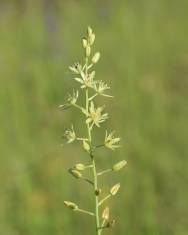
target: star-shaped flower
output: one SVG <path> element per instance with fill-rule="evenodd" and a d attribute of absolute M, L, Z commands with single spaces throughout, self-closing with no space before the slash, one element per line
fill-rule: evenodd
<path fill-rule="evenodd" d="M 104 122 L 108 117 L 108 114 L 106 113 L 102 114 L 103 109 L 104 111 L 104 106 L 102 107 L 95 108 L 94 105 L 93 101 L 91 101 L 89 109 L 88 120 L 87 118 L 86 123 L 92 123 L 92 125 L 94 124 L 98 127 L 100 127 L 100 123 Z"/>
<path fill-rule="evenodd" d="M 71 104 L 75 104 L 77 102 L 79 95 L 79 91 L 77 90 L 75 91 L 74 89 L 72 94 L 73 95 L 69 94 L 68 95 L 67 101 Z"/>
<path fill-rule="evenodd" d="M 82 71 L 82 66 L 77 62 L 75 63 L 71 66 L 69 66 L 69 68 L 72 72 L 76 74 L 80 74 Z"/>
<path fill-rule="evenodd" d="M 66 130 L 64 134 L 64 136 L 67 140 L 67 144 L 74 142 L 76 139 L 76 135 L 72 124 L 71 128 Z"/>
<path fill-rule="evenodd" d="M 110 87 L 102 81 L 99 81 L 94 84 L 94 89 L 97 93 L 97 94 L 107 97 L 114 97 L 107 94 L 104 93 L 105 91 L 110 89 Z"/>
<path fill-rule="evenodd" d="M 76 104 L 77 101 L 79 96 L 79 91 L 77 90 L 75 91 L 74 89 L 72 94 L 69 93 L 67 99 L 66 98 L 66 103 L 62 105 L 58 106 L 64 110 L 68 108 L 72 105 Z"/>
<path fill-rule="evenodd" d="M 107 132 L 106 130 L 106 132 L 104 144 L 107 148 L 109 148 L 113 150 L 115 150 L 115 149 L 120 147 L 121 146 L 116 144 L 120 141 L 120 138 L 119 137 L 115 138 L 114 135 L 115 132 L 114 131 L 109 134 Z"/>
<path fill-rule="evenodd" d="M 81 83 L 81 87 L 82 89 L 85 88 L 94 88 L 95 81 L 93 80 L 95 76 L 95 71 L 92 71 L 91 73 L 87 75 L 83 74 L 82 73 L 81 78 L 76 77 L 75 80 L 80 83 Z"/>

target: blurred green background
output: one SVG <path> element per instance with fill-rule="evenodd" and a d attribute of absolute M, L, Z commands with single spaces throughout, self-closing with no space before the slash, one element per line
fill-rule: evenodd
<path fill-rule="evenodd" d="M 117 222 L 117 227 L 103 234 L 140 235 L 188 235 L 188 176 L 187 172 L 188 108 L 187 102 L 188 98 L 188 0 L 136 0 L 112 1 L 102 0 L 98 1 L 48 0 L 26 0 L 20 1 L 0 0 L 0 7 L 0 235 L 55 235 L 92 234 L 92 223 L 89 217 L 76 214 L 64 207 L 63 200 L 73 200 L 86 209 L 92 207 L 91 191 L 83 182 L 77 181 L 68 175 L 67 169 L 78 162 L 88 163 L 88 157 L 77 144 L 61 148 L 63 130 L 73 122 L 77 131 L 84 134 L 83 119 L 73 109 L 63 113 L 58 107 L 62 103 L 67 92 L 77 85 L 68 70 L 68 66 L 84 57 L 80 40 L 89 24 L 95 29 L 96 37 L 95 50 L 101 51 L 102 57 L 96 68 L 98 79 L 104 79 L 112 88 L 111 92 L 115 97 L 113 101 L 98 99 L 99 104 L 106 104 L 111 117 L 96 134 L 97 139 L 103 139 L 105 127 L 111 130 L 115 129 L 122 138 L 123 147 L 114 153 L 107 150 L 99 151 L 97 158 L 99 168 L 103 169 L 124 158 L 129 162 L 126 169 L 115 175 L 106 175 L 101 183 L 106 185 L 104 191 L 120 180 L 122 186 L 121 191 L 114 200 L 109 201 L 112 213 Z"/>

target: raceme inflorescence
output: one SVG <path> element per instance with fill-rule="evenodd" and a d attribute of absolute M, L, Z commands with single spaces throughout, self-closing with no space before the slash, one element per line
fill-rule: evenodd
<path fill-rule="evenodd" d="M 114 131 L 110 133 L 106 131 L 103 143 L 98 145 L 94 145 L 92 136 L 94 128 L 100 128 L 103 122 L 105 122 L 108 118 L 108 113 L 104 113 L 105 106 L 96 106 L 96 96 L 102 96 L 108 98 L 112 98 L 112 96 L 108 94 L 110 87 L 101 80 L 96 80 L 95 77 L 96 74 L 94 68 L 100 57 L 100 53 L 96 52 L 93 56 L 92 53 L 91 48 L 95 40 L 95 35 L 90 27 L 88 27 L 86 36 L 82 40 L 82 44 L 85 54 L 85 59 L 83 64 L 77 63 L 69 67 L 70 70 L 74 76 L 74 80 L 79 84 L 79 89 L 75 89 L 71 94 L 69 94 L 64 104 L 59 106 L 64 110 L 73 107 L 83 114 L 84 118 L 84 122 L 87 132 L 86 137 L 79 137 L 75 131 L 73 125 L 65 131 L 64 136 L 68 144 L 72 143 L 76 141 L 80 142 L 82 147 L 88 154 L 90 161 L 89 165 L 78 163 L 73 167 L 68 172 L 77 179 L 84 180 L 93 187 L 92 196 L 93 194 L 94 207 L 92 212 L 81 208 L 75 202 L 69 201 L 64 201 L 64 205 L 76 212 L 83 213 L 94 218 L 95 224 L 95 235 L 101 235 L 103 231 L 114 226 L 115 220 L 111 218 L 109 207 L 103 207 L 104 203 L 110 198 L 116 195 L 120 188 L 120 182 L 112 186 L 106 196 L 101 198 L 102 187 L 98 185 L 98 177 L 111 172 L 116 172 L 122 169 L 127 163 L 125 160 L 116 163 L 108 169 L 98 172 L 97 170 L 95 153 L 97 148 L 105 147 L 109 149 L 114 150 L 119 147 L 120 138 L 115 136 Z M 83 105 L 78 104 L 80 91 L 84 93 L 85 100 Z M 84 171 L 89 170 L 92 172 L 92 179 L 89 179 L 84 176 Z"/>

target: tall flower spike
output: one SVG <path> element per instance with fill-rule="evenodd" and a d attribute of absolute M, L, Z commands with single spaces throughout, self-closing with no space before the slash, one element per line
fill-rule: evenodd
<path fill-rule="evenodd" d="M 106 113 L 102 114 L 103 109 L 104 111 L 104 106 L 96 108 L 95 109 L 93 101 L 91 101 L 89 109 L 89 113 L 88 117 L 89 116 L 87 120 L 86 119 L 86 123 L 90 123 L 94 124 L 98 127 L 100 127 L 100 123 L 104 122 L 108 118 L 108 114 Z"/>
<path fill-rule="evenodd" d="M 115 132 L 114 131 L 112 132 L 108 135 L 107 130 L 106 132 L 104 144 L 106 147 L 112 150 L 116 150 L 115 149 L 120 147 L 121 146 L 116 144 L 120 141 L 120 140 L 119 136 L 118 138 L 115 138 L 114 135 Z"/>
<path fill-rule="evenodd" d="M 100 80 L 95 80 L 95 73 L 92 69 L 101 57 L 99 52 L 93 53 L 93 49 L 92 46 L 95 40 L 95 35 L 91 27 L 88 27 L 86 36 L 82 40 L 82 44 L 85 54 L 85 62 L 83 65 L 76 63 L 69 68 L 74 75 L 74 79 L 79 83 L 79 90 L 73 90 L 73 93 L 69 94 L 66 100 L 66 104 L 59 106 L 63 109 L 68 109 L 71 105 L 84 114 L 85 121 L 84 121 L 87 132 L 86 138 L 78 137 L 74 130 L 73 126 L 65 131 L 64 136 L 69 144 L 76 140 L 82 144 L 82 148 L 89 157 L 90 162 L 86 164 L 78 163 L 69 169 L 69 173 L 78 180 L 82 180 L 88 183 L 92 186 L 92 192 L 94 207 L 94 211 L 84 210 L 78 207 L 78 205 L 70 201 L 64 201 L 65 206 L 66 206 L 74 211 L 88 215 L 93 216 L 95 220 L 95 235 L 102 235 L 105 229 L 113 227 L 115 221 L 110 219 L 109 212 L 109 207 L 106 207 L 100 215 L 100 207 L 106 200 L 116 195 L 119 191 L 120 187 L 120 183 L 113 185 L 109 190 L 108 194 L 101 200 L 101 193 L 103 189 L 98 181 L 98 176 L 105 174 L 103 173 L 117 172 L 125 166 L 127 162 L 124 160 L 118 162 L 108 169 L 98 172 L 97 159 L 95 155 L 97 151 L 96 150 L 103 146 L 113 150 L 121 146 L 119 144 L 120 138 L 114 137 L 114 132 L 106 133 L 104 141 L 99 145 L 95 145 L 93 139 L 93 130 L 95 127 L 100 127 L 101 123 L 105 122 L 108 117 L 108 113 L 103 112 L 104 110 L 104 106 L 98 106 L 94 104 L 95 96 L 113 97 L 107 94 L 110 88 L 107 84 Z M 84 105 L 76 104 L 80 93 L 84 93 Z M 91 170 L 93 178 L 89 179 L 84 175 L 87 174 L 86 169 Z"/>

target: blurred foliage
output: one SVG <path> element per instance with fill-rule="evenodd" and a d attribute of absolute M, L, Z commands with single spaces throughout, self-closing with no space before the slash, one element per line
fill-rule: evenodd
<path fill-rule="evenodd" d="M 94 28 L 97 36 L 96 47 L 101 51 L 102 57 L 97 68 L 97 75 L 110 84 L 115 98 L 111 105 L 106 102 L 111 117 L 103 129 L 117 130 L 117 134 L 122 136 L 124 147 L 113 154 L 105 150 L 97 156 L 101 169 L 125 158 L 129 164 L 121 174 L 122 190 L 115 201 L 109 201 L 113 209 L 112 213 L 117 220 L 117 226 L 107 234 L 136 235 L 187 235 L 188 231 L 188 176 L 187 172 L 188 106 L 188 32 L 187 28 L 188 16 L 188 0 L 165 0 L 113 1 L 99 0 L 95 1 L 31 0 L 0 0 L 0 148 L 0 233 L 4 235 L 56 235 L 91 234 L 91 222 L 84 215 L 80 217 L 63 207 L 63 200 L 72 200 L 89 209 L 93 204 L 82 182 L 78 184 L 67 176 L 67 169 L 81 158 L 84 163 L 88 161 L 86 154 L 76 145 L 60 148 L 62 134 L 65 127 L 74 122 L 77 130 L 83 133 L 79 128 L 83 118 L 79 116 L 75 119 L 75 111 L 63 112 L 58 109 L 58 105 L 62 103 L 67 91 L 75 85 L 68 70 L 68 65 L 82 58 L 81 38 L 89 24 Z M 110 186 L 118 181 L 119 176 L 106 176 L 106 184 Z M 102 139 L 105 133 L 96 133 L 97 139 Z"/>

